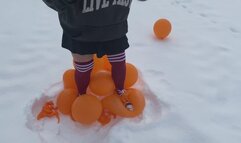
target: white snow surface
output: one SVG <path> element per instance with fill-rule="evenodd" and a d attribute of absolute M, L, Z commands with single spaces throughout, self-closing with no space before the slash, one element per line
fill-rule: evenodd
<path fill-rule="evenodd" d="M 157 143 L 241 143 L 241 137 L 241 40 L 241 0 L 164 0 L 150 0 L 143 2 L 133 0 L 129 21 L 129 41 L 131 46 L 127 51 L 127 61 L 135 65 L 140 70 L 140 79 L 137 85 L 144 92 L 147 104 L 143 114 L 135 118 L 118 118 L 107 125 L 103 127 L 97 123 L 90 126 L 85 126 L 74 122 L 68 117 L 61 114 L 61 121 L 59 125 L 54 118 L 37 121 L 36 116 L 44 102 L 50 99 L 55 99 L 57 94 L 62 88 L 62 75 L 65 70 L 72 68 L 72 58 L 70 53 L 61 47 L 61 37 L 62 31 L 59 25 L 56 12 L 50 9 L 40 0 L 7 0 L 0 3 L 0 44 L 1 48 L 0 57 L 0 143 L 96 143 L 144 143 L 148 142 Z M 168 39 L 160 41 L 154 37 L 152 28 L 155 21 L 160 18 L 166 18 L 171 21 L 173 28 L 172 32 Z"/>

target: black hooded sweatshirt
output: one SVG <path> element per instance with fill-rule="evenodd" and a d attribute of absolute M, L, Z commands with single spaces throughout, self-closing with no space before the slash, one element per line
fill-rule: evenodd
<path fill-rule="evenodd" d="M 132 0 L 43 0 L 47 5 L 58 12 L 59 18 L 60 23 L 63 29 L 65 34 L 67 34 L 76 40 L 81 41 L 87 42 L 94 41 L 107 41 L 117 39 L 125 36 L 128 31 L 127 17 L 129 13 L 130 7 Z"/>

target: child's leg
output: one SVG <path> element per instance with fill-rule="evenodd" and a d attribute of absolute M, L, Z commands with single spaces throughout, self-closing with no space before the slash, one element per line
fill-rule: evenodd
<path fill-rule="evenodd" d="M 115 84 L 115 85 L 117 92 L 120 91 L 122 91 L 124 89 L 124 85 L 126 73 L 126 65 L 125 56 L 125 52 L 122 53 L 113 55 L 108 55 L 108 57 L 109 61 L 112 66 L 112 77 Z"/>
<path fill-rule="evenodd" d="M 93 55 L 86 55 L 72 54 L 75 66 L 76 71 L 75 74 L 75 79 L 77 86 L 79 94 L 80 95 L 86 94 L 86 91 L 90 81 L 90 76 L 93 66 Z"/>
<path fill-rule="evenodd" d="M 125 52 L 124 52 L 122 53 L 121 53 L 113 55 L 108 55 L 109 62 L 111 63 L 112 67 L 112 77 L 114 81 L 116 89 L 117 94 L 119 95 L 121 100 L 126 108 L 131 111 L 135 110 L 134 109 L 132 103 L 131 104 L 128 98 L 128 94 L 126 90 L 124 90 L 124 85 L 126 74 L 126 67 Z"/>

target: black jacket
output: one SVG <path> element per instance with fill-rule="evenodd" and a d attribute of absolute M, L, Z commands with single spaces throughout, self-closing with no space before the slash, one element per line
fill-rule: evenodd
<path fill-rule="evenodd" d="M 43 0 L 47 5 L 58 12 L 59 18 L 60 23 L 63 29 L 65 34 L 67 34 L 76 40 L 83 41 L 106 41 L 115 39 L 123 37 L 127 33 L 128 29 L 127 18 L 129 13 L 130 7 L 132 0 Z"/>

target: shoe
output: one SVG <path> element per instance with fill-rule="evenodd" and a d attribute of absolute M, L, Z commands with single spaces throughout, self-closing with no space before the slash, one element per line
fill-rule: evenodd
<path fill-rule="evenodd" d="M 123 89 L 124 90 L 117 90 L 117 93 L 121 101 L 124 105 L 126 109 L 130 111 L 134 111 L 134 109 L 133 104 L 129 101 L 128 94 L 129 96 L 128 92 L 129 91 L 127 91 Z"/>

